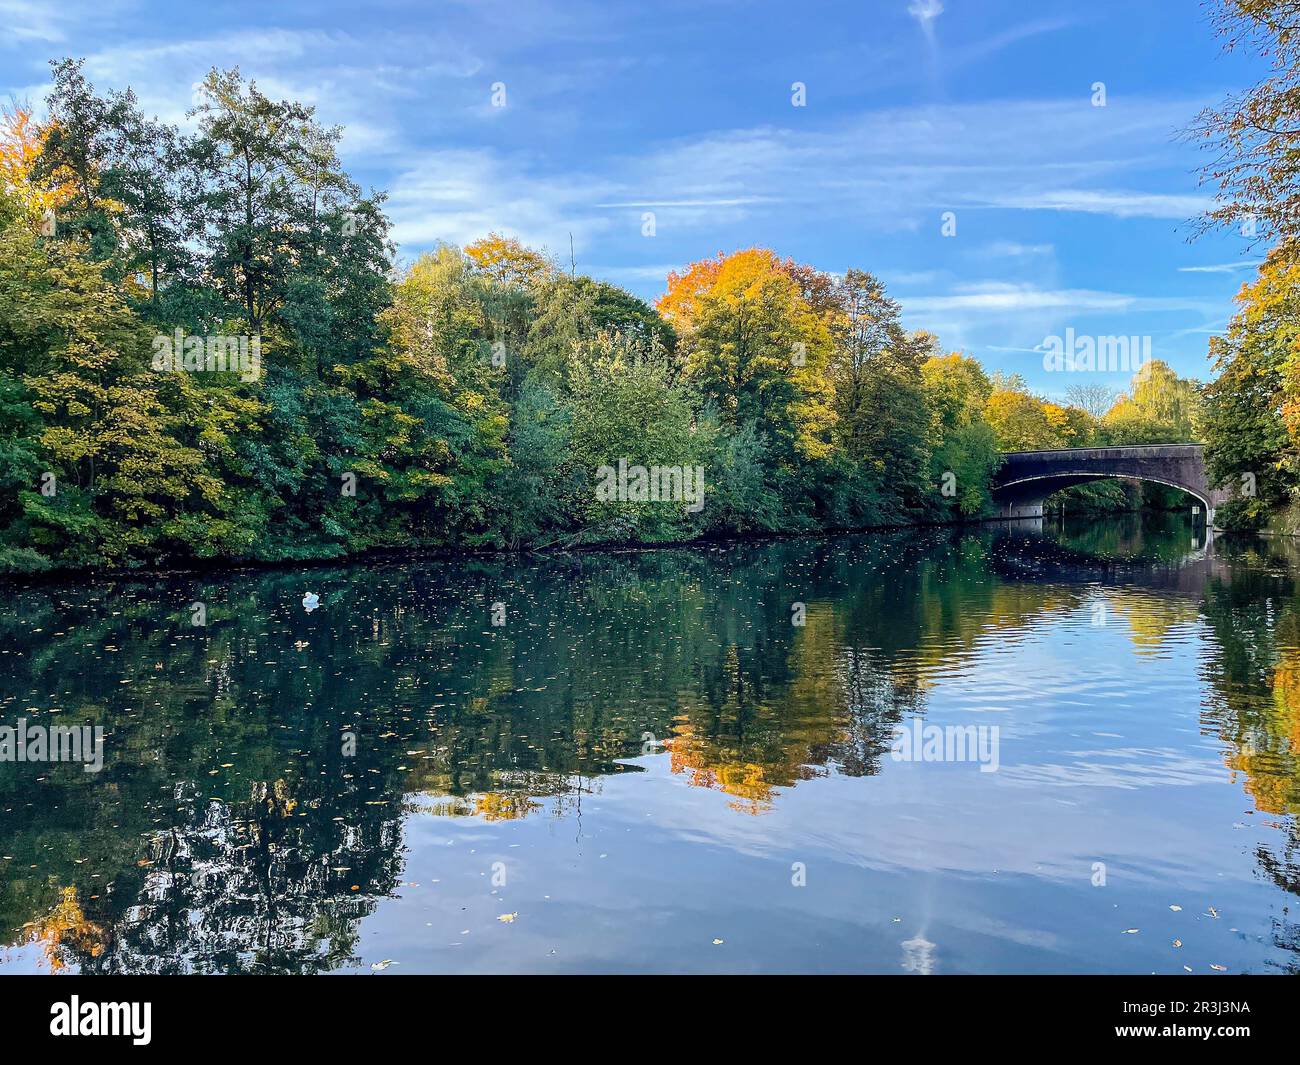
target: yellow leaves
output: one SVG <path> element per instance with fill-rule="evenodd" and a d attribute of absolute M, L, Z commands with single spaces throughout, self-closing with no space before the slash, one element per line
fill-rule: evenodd
<path fill-rule="evenodd" d="M 36 183 L 33 178 L 33 169 L 50 131 L 33 121 L 30 109 L 23 107 L 0 107 L 0 186 L 16 196 L 27 209 L 38 214 L 50 209 L 56 210 L 73 198 L 73 187 L 65 182 L 50 186 Z"/>
<path fill-rule="evenodd" d="M 487 236 L 467 245 L 464 250 L 466 255 L 478 270 L 497 282 L 518 284 L 530 286 L 544 279 L 551 270 L 551 266 L 543 255 L 525 246 L 517 239 L 492 232 Z"/>
<path fill-rule="evenodd" d="M 519 792 L 489 792 L 475 798 L 475 813 L 482 816 L 489 822 L 519 820 L 536 810 L 542 808 L 540 804 L 532 800 L 527 793 Z"/>
<path fill-rule="evenodd" d="M 46 917 L 24 926 L 30 942 L 41 944 L 50 970 L 56 973 L 65 967 L 61 948 L 65 947 L 90 957 L 97 957 L 104 952 L 104 928 L 87 920 L 80 905 L 75 887 L 60 888 L 60 901 Z"/>
<path fill-rule="evenodd" d="M 720 251 L 714 259 L 702 260 L 690 265 L 684 273 L 670 272 L 667 278 L 667 290 L 656 302 L 656 306 L 662 315 L 679 329 L 689 328 L 694 319 L 696 302 L 701 295 L 713 288 L 726 257 Z"/>
<path fill-rule="evenodd" d="M 985 408 L 986 417 L 997 435 L 1000 447 L 1007 451 L 1030 450 L 1058 446 L 1043 404 L 1033 396 L 1024 391 L 1002 388 L 991 392 Z"/>
<path fill-rule="evenodd" d="M 833 344 L 831 312 L 805 295 L 804 281 L 811 285 L 814 271 L 782 259 L 768 249 L 750 248 L 692 264 L 683 274 L 670 273 L 667 290 L 657 303 L 659 310 L 679 330 L 687 373 L 727 417 L 739 418 L 757 414 L 766 419 L 806 458 L 819 458 L 829 452 L 828 430 L 837 420 L 831 404 L 836 392 L 828 372 Z"/>
<path fill-rule="evenodd" d="M 424 488 L 439 488 L 451 486 L 454 482 L 452 478 L 444 474 L 422 470 L 415 470 L 410 473 L 407 479 L 411 485 Z"/>

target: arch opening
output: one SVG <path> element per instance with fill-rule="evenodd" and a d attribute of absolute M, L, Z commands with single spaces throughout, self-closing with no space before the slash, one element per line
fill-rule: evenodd
<path fill-rule="evenodd" d="M 1131 481 L 1158 484 L 1178 490 L 1190 498 L 1195 513 L 1199 512 L 1209 526 L 1214 521 L 1214 504 L 1200 490 L 1183 483 L 1147 474 L 1127 473 L 1101 473 L 1077 470 L 1073 471 L 1060 471 L 1003 482 L 993 492 L 994 501 L 998 504 L 1002 518 L 1042 518 L 1045 501 L 1051 496 L 1067 488 L 1105 480 Z"/>

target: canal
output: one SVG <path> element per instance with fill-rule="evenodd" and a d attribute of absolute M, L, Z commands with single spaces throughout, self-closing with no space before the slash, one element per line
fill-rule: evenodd
<path fill-rule="evenodd" d="M 0 827 L 0 972 L 985 972 L 1276 973 L 1300 970 L 1300 596 L 1297 553 L 1288 541 L 1215 539 L 1175 516 L 1131 517 L 625 552 L 370 563 L 322 569 L 114 580 L 7 589 L 0 612 Z M 82 729 L 96 755 L 59 759 L 30 741 L 58 727 Z"/>

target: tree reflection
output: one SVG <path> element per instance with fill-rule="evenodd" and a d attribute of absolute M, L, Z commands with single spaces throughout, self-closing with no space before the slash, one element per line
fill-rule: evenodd
<path fill-rule="evenodd" d="M 311 571 L 323 606 L 309 615 L 300 608 L 304 576 L 281 574 L 109 583 L 88 595 L 57 587 L 24 590 L 0 620 L 0 724 L 22 717 L 106 726 L 105 769 L 93 775 L 71 765 L 0 765 L 0 933 L 8 943 L 40 942 L 50 967 L 100 972 L 317 972 L 357 963 L 358 923 L 400 884 L 404 822 L 412 814 L 502 820 L 566 816 L 610 775 L 639 771 L 645 732 L 664 745 L 677 778 L 721 792 L 735 809 L 759 816 L 802 780 L 830 773 L 864 777 L 879 773 L 895 725 L 926 710 L 927 692 L 993 636 L 1010 641 L 1097 594 L 1096 544 L 1033 540 L 989 528 L 634 553 L 420 563 Z M 1288 891 L 1298 892 L 1296 743 L 1300 738 L 1300 607 L 1290 575 L 1296 559 L 1256 558 L 1232 579 L 1204 558 L 1189 568 L 1150 531 L 1105 550 L 1149 555 L 1157 569 L 1138 576 L 1111 598 L 1138 647 L 1158 648 L 1173 628 L 1205 618 L 1211 635 L 1203 669 L 1214 698 L 1205 713 L 1259 808 L 1289 820 L 1289 843 L 1257 856 L 1262 872 Z M 507 625 L 491 625 L 491 603 L 507 603 Z M 207 604 L 207 626 L 191 625 L 193 602 Z M 1296 929 L 1278 929 L 1278 942 L 1294 950 Z"/>

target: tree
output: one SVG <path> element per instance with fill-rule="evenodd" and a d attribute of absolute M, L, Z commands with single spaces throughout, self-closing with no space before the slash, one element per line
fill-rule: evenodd
<path fill-rule="evenodd" d="M 191 113 L 198 123 L 198 133 L 189 147 L 195 188 L 190 199 L 189 220 L 204 242 L 203 271 L 222 298 L 241 308 L 251 333 L 258 334 L 277 314 L 298 338 L 310 339 L 314 331 L 303 313 L 308 305 L 317 305 L 320 316 L 329 313 L 321 304 L 324 288 L 319 282 L 322 226 L 328 220 L 340 220 L 359 198 L 359 189 L 339 167 L 335 148 L 342 131 L 315 124 L 313 109 L 287 101 L 271 101 L 251 82 L 245 84 L 237 68 L 226 72 L 211 70 L 200 87 L 200 102 Z M 293 310 L 292 322 L 284 321 L 286 307 Z"/>
<path fill-rule="evenodd" d="M 935 340 L 927 334 L 908 335 L 901 326 L 899 305 L 887 296 L 881 282 L 869 273 L 851 268 L 829 291 L 838 314 L 834 319 L 835 346 L 828 372 L 834 388 L 835 443 L 850 459 L 866 468 L 889 508 L 900 514 L 919 507 L 927 489 L 931 436 L 930 414 L 926 406 L 921 364 L 932 355 Z"/>
<path fill-rule="evenodd" d="M 115 126 L 121 122 L 122 99 L 98 97 L 82 72 L 83 62 L 66 59 L 51 63 L 53 88 L 46 100 L 50 115 L 34 171 L 35 177 L 50 187 L 70 190 L 58 227 L 62 236 L 75 235 L 88 241 L 90 254 L 99 259 L 109 258 L 117 245 L 114 217 L 123 207 L 107 195 L 102 184 L 103 166 L 110 154 Z"/>
<path fill-rule="evenodd" d="M 1219 0 L 1214 22 L 1228 52 L 1251 46 L 1268 59 L 1273 73 L 1246 93 L 1229 98 L 1220 108 L 1206 108 L 1187 135 L 1214 154 L 1214 159 L 1203 168 L 1203 180 L 1217 184 L 1217 206 L 1205 218 L 1204 227 L 1234 225 L 1254 240 L 1291 239 L 1300 235 L 1300 169 L 1295 161 L 1300 157 L 1300 106 L 1300 6 L 1292 0 Z"/>
<path fill-rule="evenodd" d="M 31 107 L 0 107 L 0 191 L 12 197 L 34 225 L 49 211 L 55 211 L 70 201 L 76 193 L 70 184 L 53 182 L 38 177 L 36 171 L 49 131 L 48 127 L 41 127 L 33 121 Z"/>
<path fill-rule="evenodd" d="M 1120 394 L 1101 421 L 1112 443 L 1131 444 L 1194 442 L 1198 437 L 1197 426 L 1200 414 L 1200 392 L 1196 382 L 1180 377 L 1162 360 L 1152 360 L 1142 366 L 1132 379 L 1129 392 Z"/>
<path fill-rule="evenodd" d="M 132 282 L 137 272 L 147 275 L 150 302 L 157 304 L 161 288 L 187 258 L 180 208 L 183 140 L 175 129 L 143 116 L 132 90 L 111 93 L 101 99 L 83 73 L 81 61 L 64 60 L 54 64 L 54 85 L 47 99 L 50 120 L 37 164 L 37 173 L 51 182 L 63 181 L 72 194 L 68 199 L 74 211 L 71 226 L 65 223 L 63 231 L 90 235 L 92 255 L 110 262 L 111 272 Z"/>
<path fill-rule="evenodd" d="M 774 441 L 778 454 L 787 461 L 825 457 L 830 451 L 829 429 L 835 420 L 832 385 L 826 373 L 832 349 L 831 318 L 808 302 L 786 265 L 767 249 L 749 249 L 689 268 L 684 276 L 670 275 L 668 289 L 658 306 L 679 334 L 687 374 L 728 425 L 736 427 L 751 423 Z"/>
<path fill-rule="evenodd" d="M 1081 409 L 1095 419 L 1100 419 L 1114 404 L 1116 397 L 1115 389 L 1103 384 L 1074 384 L 1067 387 L 1065 395 L 1069 405 Z"/>
<path fill-rule="evenodd" d="M 979 516 L 991 508 L 990 482 L 1001 461 L 996 434 L 985 416 L 985 407 L 992 392 L 992 384 L 975 358 L 954 353 L 946 356 L 931 356 L 921 367 L 927 409 L 931 416 L 931 486 L 937 488 L 941 505 L 954 509 L 961 518 Z M 952 486 L 946 494 L 945 485 Z"/>
<path fill-rule="evenodd" d="M 505 285 L 517 285 L 527 288 L 537 284 L 556 272 L 555 267 L 544 255 L 523 245 L 518 239 L 493 232 L 465 246 L 465 254 L 477 269 L 493 281 Z"/>
<path fill-rule="evenodd" d="M 181 440 L 183 421 L 161 378 L 149 368 L 150 331 L 139 321 L 101 264 L 85 257 L 86 246 L 76 241 L 44 241 L 24 226 L 8 224 L 0 232 L 0 394 L 5 400 L 7 421 L 23 435 L 7 443 L 31 473 L 32 454 L 44 472 L 41 483 L 29 482 L 18 494 L 22 514 L 13 516 L 7 536 L 71 563 L 134 562 L 155 549 L 201 555 L 219 550 L 220 543 L 236 554 L 247 542 L 229 516 L 230 497 L 208 453 Z M 205 529 L 198 530 L 182 521 L 186 511 L 206 515 Z"/>
<path fill-rule="evenodd" d="M 494 372 L 485 346 L 486 319 L 468 261 L 457 248 L 444 246 L 420 258 L 394 288 L 392 304 L 379 315 L 387 339 L 370 358 L 343 370 L 345 380 L 355 388 L 360 403 L 361 429 L 353 471 L 375 488 L 351 523 L 357 536 L 367 529 L 384 531 L 380 534 L 366 533 L 371 542 L 399 543 L 412 535 L 425 542 L 445 542 L 455 534 L 473 541 L 486 532 L 486 485 L 503 461 L 507 426 L 506 412 L 494 386 Z"/>
<path fill-rule="evenodd" d="M 697 420 L 698 400 L 690 386 L 677 379 L 664 352 L 659 348 L 642 349 L 617 334 L 602 333 L 586 345 L 591 350 L 576 352 L 570 372 L 572 395 L 569 418 L 573 460 L 581 484 L 587 487 L 581 506 L 591 530 L 586 536 L 601 539 L 635 539 L 652 542 L 683 538 L 692 521 L 683 500 L 635 501 L 600 498 L 597 492 L 600 468 L 638 467 L 679 468 L 685 471 L 703 466 L 712 444 L 712 433 L 702 429 Z M 707 506 L 707 495 L 699 500 Z"/>
<path fill-rule="evenodd" d="M 1295 460 L 1297 375 L 1295 349 L 1300 337 L 1300 266 L 1285 245 L 1271 252 L 1255 281 L 1244 286 L 1237 298 L 1238 308 L 1224 336 L 1212 338 L 1210 350 L 1217 376 L 1205 389 L 1203 420 L 1207 467 L 1212 484 L 1248 490 L 1224 509 L 1223 520 L 1231 525 L 1256 526 L 1264 521 L 1270 509 L 1291 500 L 1298 482 Z"/>
<path fill-rule="evenodd" d="M 1060 446 L 1058 431 L 1050 422 L 1042 402 L 1026 391 L 1004 387 L 991 390 L 986 406 L 986 417 L 997 438 L 1002 451 L 1019 451 L 1048 449 Z"/>

